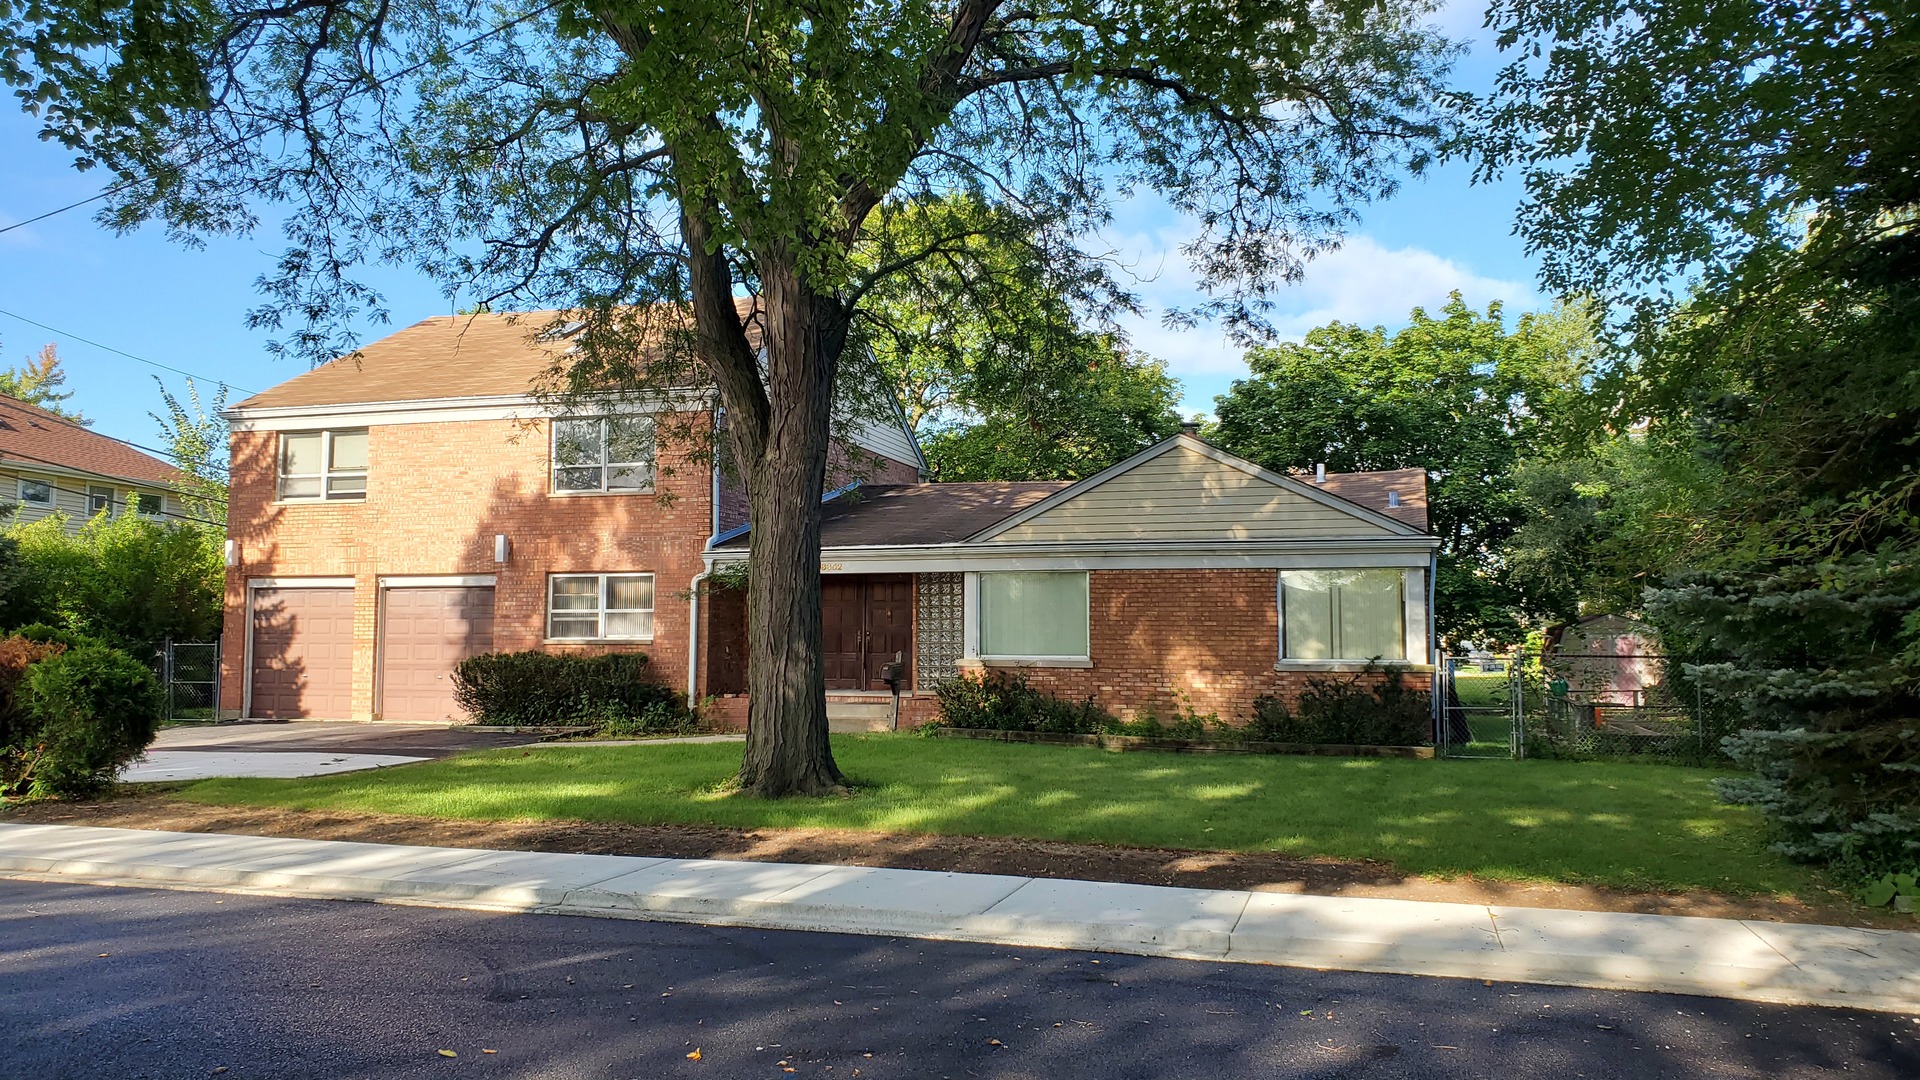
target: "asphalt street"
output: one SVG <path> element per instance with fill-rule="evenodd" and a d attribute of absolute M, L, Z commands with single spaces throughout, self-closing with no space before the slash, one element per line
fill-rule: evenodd
<path fill-rule="evenodd" d="M 571 1080 L 698 1077 L 959 1078 L 1292 1077 L 1581 1078 L 1920 1077 L 1920 1018 L 1685 997 L 1291 969 L 954 943 L 0 880 L 0 1075 L 9 1078 L 170 1078 L 547 1077 Z"/>

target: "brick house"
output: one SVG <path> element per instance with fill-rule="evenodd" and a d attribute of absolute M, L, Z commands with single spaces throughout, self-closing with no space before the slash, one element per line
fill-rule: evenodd
<path fill-rule="evenodd" d="M 457 719 L 448 673 L 461 657 L 490 650 L 646 651 L 661 679 L 713 701 L 713 717 L 738 724 L 745 719 L 744 598 L 701 585 L 712 573 L 749 557 L 744 498 L 713 463 L 657 431 L 708 432 L 720 415 L 712 393 L 696 388 L 643 401 L 615 396 L 563 408 L 529 390 L 564 355 L 565 343 L 529 333 L 543 319 L 482 315 L 429 319 L 233 406 L 223 697 L 248 718 Z M 899 661 L 902 724 L 930 717 L 935 683 L 958 672 L 1013 665 L 1062 694 L 1093 694 L 1115 711 L 1170 710 L 1182 694 L 1198 709 L 1238 718 L 1258 692 L 1294 693 L 1303 676 L 1381 656 L 1427 678 L 1432 538 L 1425 533 L 1425 475 L 1418 470 L 1309 478 L 1273 475 L 1184 433 L 1080 483 L 932 484 L 905 423 L 859 422 L 836 447 L 823 534 L 825 669 L 836 728 L 876 727 L 892 715 L 885 668 Z"/>

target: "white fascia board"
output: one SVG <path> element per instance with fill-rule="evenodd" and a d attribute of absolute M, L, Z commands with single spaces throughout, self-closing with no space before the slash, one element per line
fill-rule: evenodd
<path fill-rule="evenodd" d="M 590 396 L 565 404 L 528 394 L 361 403 L 227 409 L 223 414 L 234 431 L 274 431 L 488 420 L 544 419 L 563 416 L 638 415 L 708 407 L 714 397 L 709 389 L 670 390 L 662 394 Z"/>
<path fill-rule="evenodd" d="M 470 575 L 381 575 L 377 581 L 381 588 L 477 587 L 491 587 L 496 585 L 496 575 L 488 574 Z"/>
<path fill-rule="evenodd" d="M 1383 529 L 1396 536 L 1418 537 L 1427 535 L 1406 523 L 1334 495 L 1316 486 L 1263 468 L 1254 463 L 1213 446 L 1193 436 L 1181 433 L 1054 494 L 1015 515 L 1002 520 L 969 538 L 969 542 L 983 542 L 1027 522 L 1068 501 L 1177 447 L 1184 447 L 1221 464 Z"/>
<path fill-rule="evenodd" d="M 871 546 L 822 549 L 821 562 L 825 573 L 870 573 L 1044 570 L 1213 569 L 1294 569 L 1347 567 L 1394 567 L 1424 569 L 1439 541 L 1425 537 L 1411 538 L 1373 538 L 1345 541 L 1188 542 L 1087 544 L 1057 543 L 986 545 Z M 708 551 L 707 557 L 720 564 L 746 561 L 748 549 Z"/>
<path fill-rule="evenodd" d="M 181 490 L 180 484 L 134 478 L 6 456 L 4 452 L 0 452 L 0 466 L 11 472 L 28 475 L 39 474 L 65 478 L 83 480 L 96 485 L 116 485 L 178 494 Z"/>

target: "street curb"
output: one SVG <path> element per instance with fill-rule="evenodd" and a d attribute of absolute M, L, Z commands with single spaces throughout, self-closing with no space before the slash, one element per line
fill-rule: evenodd
<path fill-rule="evenodd" d="M 1920 934 L 1814 927 L 1794 932 L 1832 935 L 1812 965 L 1798 962 L 1765 935 L 1789 932 L 1735 921 L 1373 900 L 1240 893 L 867 868 L 500 852 L 477 849 L 408 849 L 356 844 L 301 848 L 332 843 L 192 834 L 155 834 L 258 843 L 270 861 L 297 860 L 305 849 L 350 862 L 368 851 L 414 856 L 422 866 L 405 875 L 180 865 L 111 857 L 55 858 L 0 852 L 0 878 L 369 902 L 514 913 L 553 914 L 1083 950 L 1196 960 L 1710 996 L 1760 1002 L 1920 1013 Z M 969 897 L 984 911 L 940 911 L 778 898 L 779 894 L 858 889 L 867 882 L 911 883 L 933 908 Z M 573 883 L 521 882 L 505 886 L 453 880 L 473 864 L 512 859 L 575 860 Z M 1176 904 L 1185 917 L 1161 924 L 1076 911 L 1070 898 L 1089 888 L 1140 899 L 1141 911 Z M 768 896 L 693 895 L 684 882 L 701 873 Z M 678 893 L 602 888 L 629 877 L 646 880 L 683 871 Z M 1516 948 L 1528 933 L 1559 937 L 1552 948 Z M 1691 959 L 1674 941 L 1704 943 Z M 176 839 L 177 846 L 203 853 L 207 844 Z M 1646 946 L 1637 953 L 1618 951 L 1622 939 Z M 1708 957 L 1709 946 L 1723 948 L 1726 959 Z"/>

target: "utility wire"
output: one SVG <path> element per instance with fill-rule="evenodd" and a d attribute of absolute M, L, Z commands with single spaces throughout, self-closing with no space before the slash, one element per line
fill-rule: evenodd
<path fill-rule="evenodd" d="M 13 459 L 78 471 L 86 471 L 69 464 L 48 459 L 10 449 L 0 448 L 0 463 Z M 144 483 L 159 486 L 174 488 L 174 484 L 158 481 L 140 481 L 134 478 L 116 478 L 106 474 L 99 474 L 110 480 L 138 484 Z M 227 500 L 192 494 L 182 497 L 190 497 L 213 503 L 225 504 Z"/>
<path fill-rule="evenodd" d="M 87 198 L 53 209 L 30 218 L 0 227 L 0 235 L 112 196 L 153 178 L 149 175 L 125 180 Z M 348 91 L 336 100 L 318 108 L 330 108 L 436 63 L 444 57 L 436 55 Z M 454 55 L 560 6 L 556 0 L 539 8 L 510 20 L 447 50 L 445 56 Z M 219 151 L 237 148 L 248 140 L 243 139 L 222 143 L 209 147 L 180 163 L 176 168 L 184 169 Z"/>
<path fill-rule="evenodd" d="M 226 526 L 224 522 L 166 510 L 163 501 L 161 510 L 155 513 L 145 513 L 138 511 L 135 503 L 128 501 L 122 512 L 142 513 L 145 517 L 161 517 L 207 525 L 225 530 Z M 90 500 L 92 493 L 60 486 L 51 480 L 42 480 L 24 476 L 20 479 L 46 484 L 52 493 L 74 495 Z M 16 485 L 11 506 L 7 508 L 17 513 L 20 507 L 32 506 L 37 509 L 45 509 L 50 515 L 56 513 L 66 514 L 57 505 L 42 507 L 38 504 L 28 503 L 18 497 L 18 486 Z M 222 503 L 221 499 L 206 499 L 210 503 Z M 110 500 L 108 513 L 111 514 L 114 500 Z M 97 485 L 104 488 L 112 485 Z"/>
<path fill-rule="evenodd" d="M 252 394 L 257 392 L 236 386 L 224 379 L 217 379 L 154 361 L 51 326 L 0 307 L 0 314 L 31 325 L 61 337 L 69 338 L 102 350 L 122 356 L 150 366 L 206 382 L 226 386 L 245 394 Z"/>

